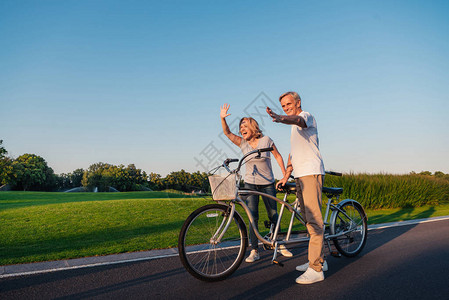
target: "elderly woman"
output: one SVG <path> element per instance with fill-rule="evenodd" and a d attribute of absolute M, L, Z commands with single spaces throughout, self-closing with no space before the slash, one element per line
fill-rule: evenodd
<path fill-rule="evenodd" d="M 236 135 L 231 132 L 225 118 L 230 115 L 228 112 L 230 105 L 225 103 L 221 108 L 220 114 L 223 131 L 230 141 L 240 148 L 244 154 L 257 149 L 272 147 L 272 153 L 280 167 L 283 174 L 285 174 L 285 168 L 283 159 L 271 138 L 262 134 L 258 124 L 253 118 L 247 117 L 240 119 L 239 132 L 241 136 Z M 259 191 L 276 197 L 275 181 L 272 169 L 270 152 L 263 152 L 260 158 L 251 158 L 246 161 L 246 172 L 244 178 L 245 188 Z M 252 249 L 250 255 L 246 258 L 245 262 L 253 262 L 260 259 L 258 245 L 258 240 L 250 223 L 250 240 Z M 249 195 L 246 200 L 249 208 L 254 218 L 256 228 L 258 231 L 259 209 L 259 196 L 255 195 Z M 277 206 L 277 202 L 267 197 L 262 197 L 270 220 L 275 225 L 278 219 Z M 292 253 L 285 248 L 282 244 L 278 249 L 282 255 L 291 257 Z"/>

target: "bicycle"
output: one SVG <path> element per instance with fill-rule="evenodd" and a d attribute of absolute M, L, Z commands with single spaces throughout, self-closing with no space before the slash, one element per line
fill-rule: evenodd
<path fill-rule="evenodd" d="M 293 225 L 295 218 L 305 226 L 305 222 L 300 212 L 299 202 L 297 198 L 292 204 L 288 203 L 288 195 L 296 192 L 296 183 L 287 183 L 284 187 L 285 194 L 282 200 L 276 197 L 257 191 L 239 188 L 239 184 L 241 177 L 239 173 L 242 164 L 246 158 L 252 155 L 259 158 L 261 153 L 274 150 L 270 147 L 249 152 L 240 159 L 226 159 L 215 171 L 222 167 L 228 172 L 228 176 L 213 175 L 209 176 L 212 192 L 212 198 L 218 203 L 206 205 L 197 209 L 188 216 L 181 229 L 178 241 L 178 250 L 181 261 L 188 272 L 195 277 L 204 281 L 218 281 L 226 278 L 236 271 L 242 262 L 248 245 L 248 237 L 246 225 L 240 213 L 235 210 L 237 205 L 242 206 L 253 228 L 255 229 L 254 219 L 245 202 L 240 196 L 255 195 L 266 196 L 281 204 L 277 223 L 269 226 L 270 230 L 268 234 L 263 237 L 258 230 L 254 231 L 258 239 L 262 242 L 265 248 L 274 250 L 272 262 L 281 266 L 284 264 L 276 260 L 279 246 L 284 245 L 309 241 L 309 236 L 294 237 Z M 346 199 L 334 205 L 343 191 L 342 188 L 323 187 L 321 192 L 328 197 L 324 219 L 324 240 L 332 255 L 343 255 L 349 257 L 355 256 L 361 252 L 366 243 L 367 235 L 367 217 L 361 204 L 351 199 Z M 291 214 L 290 222 L 286 233 L 280 233 L 280 225 L 286 208 Z M 239 162 L 238 167 L 232 171 L 228 166 L 233 162 Z M 331 251 L 331 240 L 338 252 Z M 331 172 L 325 174 L 341 176 L 341 173 Z"/>

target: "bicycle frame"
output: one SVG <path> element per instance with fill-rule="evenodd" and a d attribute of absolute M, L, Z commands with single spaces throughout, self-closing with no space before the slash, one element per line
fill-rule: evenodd
<path fill-rule="evenodd" d="M 240 177 L 239 171 L 245 158 L 253 154 L 257 154 L 256 159 L 263 152 L 273 151 L 272 147 L 252 151 L 244 155 L 242 159 L 226 159 L 224 163 L 211 171 L 209 175 L 214 175 L 219 168 L 224 167 L 229 173 L 234 175 L 235 182 L 227 180 L 228 176 L 214 176 L 209 178 L 211 184 L 212 198 L 219 204 L 210 204 L 200 207 L 190 214 L 182 226 L 178 240 L 179 255 L 182 263 L 189 273 L 200 280 L 209 281 L 216 281 L 224 279 L 231 275 L 242 263 L 248 243 L 247 224 L 235 206 L 240 205 L 247 216 L 258 240 L 263 243 L 265 249 L 271 249 L 275 251 L 271 262 L 283 266 L 282 262 L 276 260 L 279 247 L 288 244 L 307 242 L 311 240 L 306 234 L 307 230 L 296 231 L 296 225 L 307 225 L 298 198 L 290 204 L 287 198 L 296 192 L 295 184 L 287 183 L 285 187 L 285 194 L 282 199 L 259 191 L 248 189 L 239 189 Z M 328 197 L 324 215 L 324 232 L 323 237 L 332 255 L 344 255 L 351 258 L 361 252 L 366 242 L 367 226 L 366 215 L 362 207 L 357 201 L 346 199 L 338 203 L 339 195 L 344 191 L 340 188 L 323 187 L 322 194 Z M 280 204 L 277 223 L 271 223 L 269 234 L 263 236 L 258 230 L 253 216 L 245 200 L 248 195 L 263 196 Z M 280 230 L 282 221 L 288 210 L 291 214 L 287 232 Z M 233 170 L 229 170 L 229 163 L 239 161 L 238 167 Z M 341 176 L 341 173 L 331 172 L 325 174 Z M 331 239 L 337 251 L 331 251 Z M 296 224 L 293 231 L 295 219 L 300 221 Z"/>
<path fill-rule="evenodd" d="M 306 223 L 298 209 L 299 203 L 298 198 L 291 204 L 286 201 L 289 194 L 291 194 L 287 190 L 282 200 L 271 195 L 257 191 L 242 189 L 237 189 L 237 194 L 238 194 L 234 200 L 230 200 L 226 205 L 230 206 L 231 210 L 229 215 L 226 221 L 226 225 L 222 224 L 221 225 L 215 234 L 214 237 L 221 233 L 219 237 L 212 242 L 219 243 L 224 233 L 232 220 L 235 213 L 239 214 L 234 207 L 238 204 L 242 206 L 246 214 L 258 240 L 264 244 L 274 248 L 274 253 L 272 261 L 276 263 L 277 249 L 280 245 L 284 245 L 298 243 L 307 242 L 311 239 L 308 236 L 296 238 L 292 238 L 292 229 L 295 218 L 301 222 L 305 227 Z M 256 228 L 254 218 L 251 213 L 249 208 L 244 200 L 243 200 L 238 196 L 246 196 L 250 194 L 267 197 L 281 204 L 281 207 L 279 211 L 278 221 L 274 229 L 272 237 L 270 240 L 264 238 Z M 345 211 L 341 210 L 338 206 L 333 204 L 334 197 L 330 197 L 327 202 L 324 220 L 324 231 L 328 225 L 331 217 L 330 212 L 335 213 L 338 211 L 342 213 L 347 217 L 350 218 Z M 292 213 L 289 224 L 286 236 L 284 240 L 278 240 L 280 225 L 282 218 L 286 208 Z M 350 229 L 333 235 L 328 233 L 324 233 L 324 238 L 330 250 L 329 241 L 347 234 L 354 230 Z M 340 203 L 343 203 L 349 201 L 357 203 L 355 200 L 347 199 Z M 334 199 L 338 201 L 339 198 L 337 194 Z"/>
<path fill-rule="evenodd" d="M 287 202 L 287 197 L 291 192 L 286 190 L 283 200 L 271 195 L 258 191 L 239 188 L 239 182 L 241 177 L 239 171 L 242 163 L 247 156 L 257 153 L 260 155 L 260 151 L 255 150 L 245 155 L 240 161 L 237 168 L 233 171 L 229 170 L 228 163 L 239 160 L 229 160 L 222 165 L 229 173 L 236 173 L 236 192 L 235 199 L 226 201 L 217 201 L 230 206 L 231 210 L 227 220 L 224 220 L 210 242 L 219 243 L 224 234 L 231 222 L 235 213 L 240 214 L 235 210 L 236 203 L 242 206 L 247 216 L 257 238 L 264 244 L 275 249 L 272 262 L 279 263 L 275 261 L 277 254 L 278 245 L 283 245 L 296 243 L 307 242 L 311 239 L 308 236 L 296 238 L 292 238 L 292 229 L 295 218 L 300 221 L 306 227 L 306 222 L 301 215 L 299 208 L 299 200 L 297 199 L 291 204 Z M 254 195 L 266 197 L 275 201 L 281 205 L 277 222 L 270 240 L 264 238 L 256 228 L 254 218 L 250 210 L 245 201 L 239 197 L 248 195 Z M 341 210 L 339 206 L 348 201 L 351 201 L 359 205 L 357 201 L 351 199 L 347 199 L 335 206 L 332 202 L 334 199 L 334 194 L 327 200 L 325 215 L 323 219 L 324 223 L 324 240 L 331 251 L 330 240 L 343 236 L 353 231 L 353 229 L 346 230 L 333 235 L 326 232 L 326 226 L 330 226 L 330 221 L 335 213 L 340 212 L 349 219 L 351 219 L 344 210 Z M 281 221 L 286 208 L 292 213 L 290 220 L 286 236 L 284 240 L 278 240 Z M 339 201 L 339 195 L 335 195 L 335 201 Z M 332 175 L 336 175 L 338 173 L 332 172 L 328 172 Z"/>

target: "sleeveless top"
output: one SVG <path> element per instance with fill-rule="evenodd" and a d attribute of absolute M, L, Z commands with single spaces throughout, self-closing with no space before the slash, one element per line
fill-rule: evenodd
<path fill-rule="evenodd" d="M 273 183 L 275 181 L 272 169 L 270 152 L 262 152 L 260 158 L 256 158 L 257 154 L 251 155 L 245 159 L 245 164 L 246 171 L 244 177 L 245 183 L 260 185 L 265 185 Z M 257 149 L 268 148 L 273 146 L 273 141 L 268 136 L 264 136 L 258 139 L 258 144 L 256 148 L 252 148 L 250 144 L 246 140 L 242 138 L 241 142 L 240 147 L 243 153 L 244 154 Z"/>

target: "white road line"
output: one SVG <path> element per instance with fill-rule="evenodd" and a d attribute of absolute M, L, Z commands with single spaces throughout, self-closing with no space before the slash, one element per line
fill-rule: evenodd
<path fill-rule="evenodd" d="M 60 271 L 77 269 L 103 266 L 134 262 L 150 260 L 169 257 L 178 256 L 178 254 L 169 254 L 163 255 L 158 256 L 148 257 L 132 259 L 128 259 L 110 262 L 94 263 L 82 265 L 64 267 L 56 268 L 44 269 L 32 271 L 4 274 L 0 275 L 0 279 L 3 278 L 19 276 L 38 274 L 45 273 Z"/>
<path fill-rule="evenodd" d="M 394 227 L 410 225 L 425 223 L 431 222 L 444 220 L 448 220 L 449 216 L 444 216 L 440 217 L 435 217 L 427 219 L 405 220 L 407 221 L 393 222 L 389 223 L 377 224 L 370 225 L 368 226 L 368 230 L 374 230 L 387 228 Z"/>

